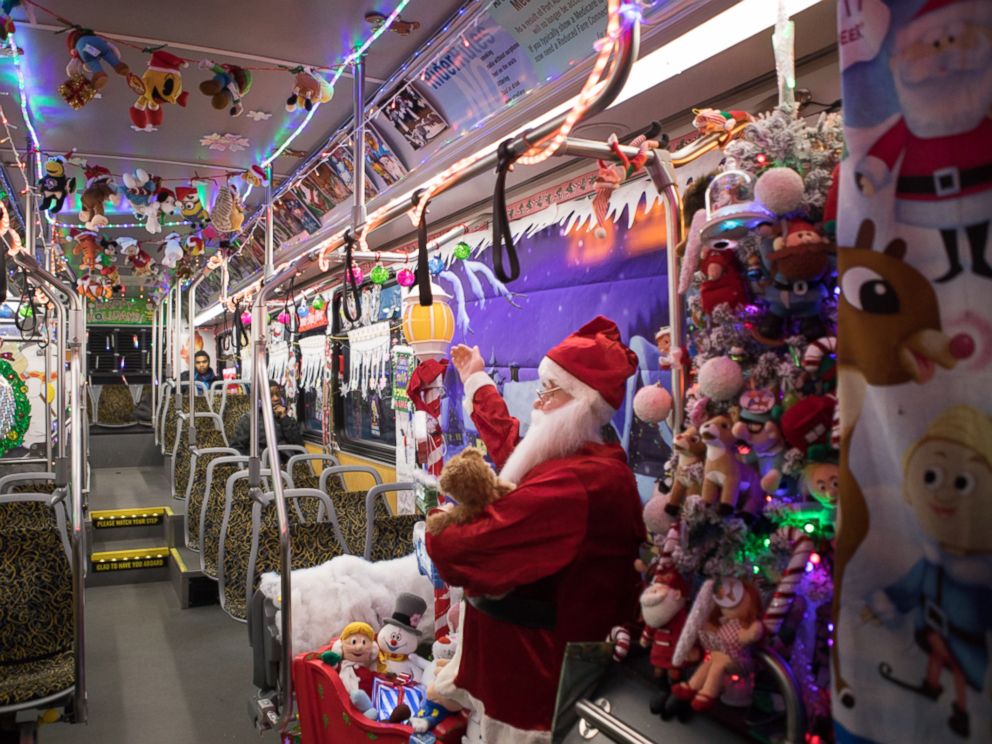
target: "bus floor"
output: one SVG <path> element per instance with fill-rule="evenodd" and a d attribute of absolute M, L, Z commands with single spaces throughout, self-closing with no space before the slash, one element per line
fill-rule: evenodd
<path fill-rule="evenodd" d="M 275 733 L 260 739 L 249 719 L 246 702 L 251 692 L 252 657 L 245 626 L 232 620 L 216 605 L 182 610 L 171 581 L 157 581 L 86 588 L 86 665 L 90 722 L 85 725 L 54 724 L 42 726 L 37 734 L 40 744 L 173 744 L 276 741 Z M 95 468 L 92 475 L 90 507 L 96 509 L 169 505 L 179 514 L 183 503 L 170 498 L 168 459 L 163 466 Z"/>

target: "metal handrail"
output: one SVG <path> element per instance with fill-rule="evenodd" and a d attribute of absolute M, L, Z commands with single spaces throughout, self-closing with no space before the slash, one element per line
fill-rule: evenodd
<path fill-rule="evenodd" d="M 364 560 L 371 560 L 372 548 L 372 541 L 374 530 L 374 504 L 376 498 L 390 492 L 411 491 L 415 490 L 416 484 L 412 482 L 396 482 L 377 485 L 370 489 L 366 495 L 366 536 L 364 550 Z"/>
<path fill-rule="evenodd" d="M 645 736 L 618 718 L 612 715 L 603 708 L 587 700 L 578 700 L 575 705 L 575 710 L 580 719 L 584 721 L 597 732 L 602 734 L 607 738 L 619 744 L 655 744 L 654 740 Z"/>
<path fill-rule="evenodd" d="M 68 303 L 66 343 L 69 352 L 70 411 L 67 426 L 72 428 L 68 485 L 71 497 L 71 537 L 73 580 L 74 638 L 74 669 L 76 684 L 73 693 L 73 717 L 76 722 L 86 722 L 88 715 L 86 692 L 85 659 L 85 553 L 86 535 L 83 520 L 82 500 L 83 496 L 83 440 L 85 421 L 74 427 L 73 420 L 81 417 L 83 376 L 81 351 L 85 337 L 85 304 L 74 290 L 38 264 L 34 257 L 26 254 L 12 255 L 13 262 L 42 282 L 66 295 Z M 60 374 L 59 380 L 63 381 L 65 376 Z"/>

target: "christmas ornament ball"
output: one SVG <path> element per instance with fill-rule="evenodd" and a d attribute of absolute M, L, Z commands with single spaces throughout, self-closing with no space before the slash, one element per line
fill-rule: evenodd
<path fill-rule="evenodd" d="M 242 325 L 250 325 L 252 321 L 252 315 L 250 311 L 243 311 L 240 317 Z"/>
<path fill-rule="evenodd" d="M 471 247 L 466 242 L 462 241 L 454 247 L 453 255 L 460 260 L 466 260 L 471 254 Z"/>
<path fill-rule="evenodd" d="M 374 284 L 381 285 L 388 281 L 389 277 L 389 271 L 385 266 L 378 265 L 373 268 L 369 275 L 371 280 Z"/>
<path fill-rule="evenodd" d="M 703 364 L 699 371 L 698 379 L 700 390 L 706 397 L 716 401 L 726 401 L 731 399 L 739 393 L 743 386 L 743 375 L 740 365 L 729 357 L 722 356 L 712 358 Z"/>
<path fill-rule="evenodd" d="M 305 305 L 300 305 L 297 309 L 298 316 L 302 318 L 307 316 L 309 313 L 309 308 Z"/>
<path fill-rule="evenodd" d="M 768 170 L 759 177 L 755 185 L 754 192 L 757 199 L 766 207 L 774 213 L 780 215 L 786 214 L 796 211 L 802 205 L 802 201 L 805 191 L 805 186 L 802 176 L 791 168 L 783 167 L 775 167 Z"/>
<path fill-rule="evenodd" d="M 432 276 L 437 276 L 445 269 L 443 260 L 439 257 L 436 256 L 428 260 L 428 268 Z"/>
<path fill-rule="evenodd" d="M 290 316 L 286 311 L 281 311 L 276 318 L 278 322 L 284 325 L 288 325 L 290 321 Z"/>
<path fill-rule="evenodd" d="M 319 311 L 324 309 L 325 305 L 325 301 L 322 296 L 318 295 L 314 299 L 312 303 L 312 307 L 315 311 Z"/>
<path fill-rule="evenodd" d="M 668 497 L 657 493 L 648 501 L 643 510 L 643 517 L 645 525 L 650 532 L 657 533 L 664 533 L 672 526 L 672 518 L 665 510 L 668 501 Z"/>
<path fill-rule="evenodd" d="M 638 391 L 633 400 L 634 413 L 641 420 L 647 423 L 656 424 L 666 419 L 672 411 L 673 402 L 671 394 L 659 385 L 649 385 Z"/>
<path fill-rule="evenodd" d="M 396 275 L 398 284 L 404 287 L 411 287 L 416 281 L 415 273 L 412 270 L 404 268 L 399 270 Z"/>
<path fill-rule="evenodd" d="M 357 286 L 361 284 L 364 278 L 364 273 L 360 267 L 355 266 L 349 271 L 348 276 L 348 281 L 354 285 Z"/>

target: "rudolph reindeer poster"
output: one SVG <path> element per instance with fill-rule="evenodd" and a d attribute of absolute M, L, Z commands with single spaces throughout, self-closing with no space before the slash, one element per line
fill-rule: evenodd
<path fill-rule="evenodd" d="M 841 168 L 838 217 L 839 303 L 838 355 L 841 440 L 840 528 L 836 548 L 833 707 L 839 741 L 988 741 L 992 736 L 989 661 L 992 620 L 992 454 L 992 267 L 989 262 L 989 226 L 992 210 L 992 3 L 980 0 L 840 0 L 838 13 L 848 156 Z"/>

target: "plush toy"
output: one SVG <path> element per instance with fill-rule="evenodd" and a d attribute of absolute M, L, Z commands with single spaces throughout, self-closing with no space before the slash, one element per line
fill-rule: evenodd
<path fill-rule="evenodd" d="M 404 674 L 419 682 L 427 666 L 427 662 L 415 653 L 422 634 L 417 628 L 428 606 L 425 600 L 414 594 L 405 592 L 398 595 L 392 616 L 386 619 L 376 638 L 379 648 L 378 671 L 382 673 Z"/>
<path fill-rule="evenodd" d="M 104 203 L 116 195 L 117 191 L 111 179 L 112 175 L 108 169 L 98 165 L 85 167 L 86 187 L 81 196 L 82 209 L 78 216 L 88 230 L 92 230 L 108 225 L 109 221 L 105 215 Z"/>
<path fill-rule="evenodd" d="M 236 186 L 227 182 L 219 189 L 210 214 L 210 219 L 216 229 L 222 233 L 238 232 L 241 228 L 244 221 L 244 212 Z"/>
<path fill-rule="evenodd" d="M 210 222 L 210 215 L 206 208 L 201 203 L 197 189 L 190 186 L 180 186 L 175 189 L 175 194 L 178 201 L 180 213 L 183 219 L 190 222 L 194 230 L 204 229 Z"/>
<path fill-rule="evenodd" d="M 175 196 L 172 191 L 161 186 L 161 179 L 157 176 L 152 176 L 142 169 L 136 169 L 133 174 L 126 173 L 122 176 L 125 188 L 124 195 L 136 216 L 145 218 L 145 228 L 149 233 L 154 234 L 161 232 L 160 213 L 171 214 L 176 208 Z"/>
<path fill-rule="evenodd" d="M 75 228 L 70 230 L 70 236 L 74 238 L 75 242 L 73 249 L 73 255 L 81 257 L 79 269 L 98 269 L 97 258 L 101 250 L 100 246 L 97 241 L 97 234 L 90 230 L 79 230 Z"/>
<path fill-rule="evenodd" d="M 651 701 L 650 706 L 653 713 L 662 713 L 673 684 L 681 681 L 683 664 L 674 664 L 674 653 L 688 615 L 687 603 L 690 596 L 690 587 L 671 565 L 665 570 L 656 574 L 651 584 L 641 593 L 640 604 L 644 627 L 640 639 L 641 648 L 650 648 L 650 662 L 654 669 L 655 677 L 661 685 L 661 690 Z"/>
<path fill-rule="evenodd" d="M 780 424 L 784 438 L 791 447 L 798 449 L 805 454 L 812 447 L 832 444 L 835 438 L 834 433 L 835 416 L 837 401 L 835 397 L 829 395 L 825 396 L 811 395 L 800 400 L 785 410 L 781 417 Z"/>
<path fill-rule="evenodd" d="M 831 269 L 830 255 L 836 251 L 833 244 L 817 232 L 810 223 L 794 219 L 789 224 L 787 234 L 762 241 L 760 260 L 766 275 L 763 297 L 768 306 L 768 311 L 759 322 L 756 329 L 760 340 L 777 341 L 788 329 L 786 323 L 791 318 L 800 318 L 800 333 L 812 340 L 823 335 L 826 330 L 820 316 L 821 305 L 828 294 L 824 282 Z"/>
<path fill-rule="evenodd" d="M 685 663 L 697 641 L 705 653 L 704 659 L 688 681 L 674 686 L 672 692 L 674 698 L 691 704 L 693 711 L 702 712 L 711 708 L 724 688 L 725 676 L 732 674 L 749 677 L 754 673 L 754 665 L 751 647 L 763 637 L 764 626 L 760 619 L 761 609 L 760 595 L 753 585 L 734 578 L 720 578 L 716 584 L 712 579 L 706 581 L 700 590 L 677 646 L 674 658 L 674 663 Z"/>
<path fill-rule="evenodd" d="M 91 301 L 99 301 L 103 296 L 102 283 L 98 277 L 98 274 L 92 274 L 88 271 L 84 271 L 77 280 L 77 291 L 81 297 Z"/>
<path fill-rule="evenodd" d="M 310 67 L 305 67 L 296 73 L 294 80 L 294 85 L 291 96 L 287 99 L 286 110 L 292 112 L 301 107 L 309 112 L 316 105 L 329 102 L 333 95 L 334 90 L 329 81 L 318 75 Z"/>
<path fill-rule="evenodd" d="M 98 91 L 106 85 L 108 76 L 103 67 L 104 62 L 119 75 L 128 77 L 130 72 L 128 65 L 122 61 L 119 49 L 110 41 L 88 29 L 82 29 L 77 27 L 67 33 L 66 42 L 71 57 L 65 72 L 70 78 L 81 76 L 87 79 L 94 89 Z"/>
<path fill-rule="evenodd" d="M 130 115 L 134 129 L 138 131 L 154 131 L 163 121 L 162 104 L 177 104 L 185 108 L 188 96 L 182 85 L 181 69 L 189 66 L 185 60 L 163 49 L 159 49 L 152 54 L 146 70 L 140 80 L 140 95 L 130 109 Z"/>
<path fill-rule="evenodd" d="M 200 64 L 213 73 L 213 77 L 209 80 L 200 83 L 199 88 L 204 95 L 210 97 L 213 108 L 220 110 L 227 109 L 230 116 L 235 117 L 240 116 L 243 111 L 242 99 L 251 89 L 253 80 L 251 71 L 239 66 L 227 64 L 215 64 L 205 60 Z"/>
<path fill-rule="evenodd" d="M 763 506 L 764 498 L 757 474 L 737 457 L 736 440 L 732 431 L 733 423 L 728 415 L 718 415 L 705 422 L 700 428 L 700 435 L 706 447 L 706 455 L 701 495 L 704 502 L 711 505 L 719 502 L 718 511 L 722 516 L 730 515 L 739 505 L 743 512 L 753 515 Z M 742 505 L 737 502 L 743 491 L 748 494 Z"/>
<path fill-rule="evenodd" d="M 170 268 L 174 268 L 183 256 L 183 252 L 180 235 L 174 232 L 169 234 L 165 237 L 164 248 L 164 252 L 160 262 L 163 266 Z"/>
<path fill-rule="evenodd" d="M 734 309 L 746 304 L 747 298 L 744 282 L 742 276 L 742 267 L 732 249 L 704 249 L 698 268 L 704 274 L 699 286 L 701 306 L 704 313 L 709 316 L 720 304 L 725 304 Z"/>
<path fill-rule="evenodd" d="M 650 583 L 663 565 L 670 565 L 672 552 L 678 544 L 679 535 L 678 525 L 665 510 L 667 502 L 666 496 L 656 492 L 645 505 L 642 514 L 648 533 L 650 542 L 642 548 L 641 557 L 635 560 L 634 567 L 642 576 L 645 584 Z M 646 564 L 644 558 L 650 558 Z"/>
<path fill-rule="evenodd" d="M 99 270 L 102 277 L 102 281 L 110 288 L 110 294 L 112 295 L 113 291 L 121 286 L 121 277 L 118 268 L 112 264 Z"/>
<path fill-rule="evenodd" d="M 671 330 L 670 326 L 663 326 L 655 333 L 655 339 L 659 355 L 659 368 L 663 371 L 670 371 L 673 365 L 671 342 Z"/>
<path fill-rule="evenodd" d="M 152 257 L 138 245 L 138 241 L 129 237 L 122 237 L 117 239 L 117 242 L 127 267 L 131 268 L 136 276 L 146 276 L 152 273 Z"/>
<path fill-rule="evenodd" d="M 806 465 L 803 471 L 803 482 L 808 493 L 812 497 L 824 507 L 836 508 L 839 498 L 839 469 L 837 463 L 825 461 L 823 462 L 812 462 Z"/>
<path fill-rule="evenodd" d="M 66 160 L 60 156 L 49 157 L 45 164 L 45 174 L 38 183 L 39 199 L 39 207 L 40 211 L 47 211 L 52 215 L 58 214 L 63 207 L 67 196 L 75 192 L 76 180 L 66 175 Z"/>
<path fill-rule="evenodd" d="M 436 640 L 432 647 L 434 660 L 423 680 L 427 686 L 426 699 L 408 722 L 415 732 L 420 733 L 430 731 L 455 712 L 462 710 L 462 706 L 454 700 L 446 698 L 438 692 L 433 681 L 437 672 L 451 662 L 457 650 L 458 640 L 456 633 Z M 451 619 L 449 610 L 449 626 L 457 627 L 457 619 Z M 457 614 L 457 605 L 451 608 Z"/>
<path fill-rule="evenodd" d="M 754 117 L 749 113 L 738 110 L 722 111 L 710 108 L 693 109 L 694 118 L 692 123 L 694 128 L 701 134 L 722 133 L 729 132 L 739 124 L 754 121 Z"/>
<path fill-rule="evenodd" d="M 6 43 L 7 38 L 16 31 L 16 27 L 11 15 L 13 8 L 20 5 L 20 0 L 3 0 L 0 4 L 0 43 Z"/>
<path fill-rule="evenodd" d="M 776 411 L 776 396 L 771 390 L 749 390 L 741 395 L 739 420 L 732 428 L 733 435 L 750 447 L 750 454 L 746 461 L 757 466 L 761 477 L 761 488 L 767 494 L 773 494 L 780 486 L 785 458 L 785 445 L 781 430 L 775 419 Z"/>
<path fill-rule="evenodd" d="M 205 244 L 203 239 L 199 235 L 191 234 L 186 237 L 184 246 L 184 250 L 187 255 L 193 257 L 201 255 L 205 249 Z"/>
<path fill-rule="evenodd" d="M 120 247 L 118 242 L 102 236 L 99 241 L 101 250 L 97 258 L 97 262 L 102 268 L 106 268 L 115 265 L 117 261 L 117 254 Z"/>
<path fill-rule="evenodd" d="M 440 476 L 439 483 L 441 491 L 458 503 L 448 511 L 440 511 L 430 515 L 427 520 L 427 531 L 433 534 L 438 534 L 451 524 L 466 524 L 478 518 L 486 506 L 510 492 L 516 486 L 499 479 L 493 469 L 485 460 L 481 450 L 470 447 L 457 454 L 446 463 Z"/>
<path fill-rule="evenodd" d="M 677 458 L 672 487 L 669 493 L 665 511 L 672 516 L 678 516 L 686 496 L 701 494 L 703 484 L 703 459 L 707 451 L 706 445 L 696 427 L 689 426 L 673 438 L 673 448 Z"/>
<path fill-rule="evenodd" d="M 379 649 L 375 641 L 375 632 L 371 626 L 363 622 L 352 622 L 345 627 L 329 652 L 322 653 L 322 660 L 338 669 L 339 677 L 353 704 L 368 718 L 375 720 L 378 714 L 372 704 L 371 698 L 374 675 L 373 669 L 378 659 Z"/>

